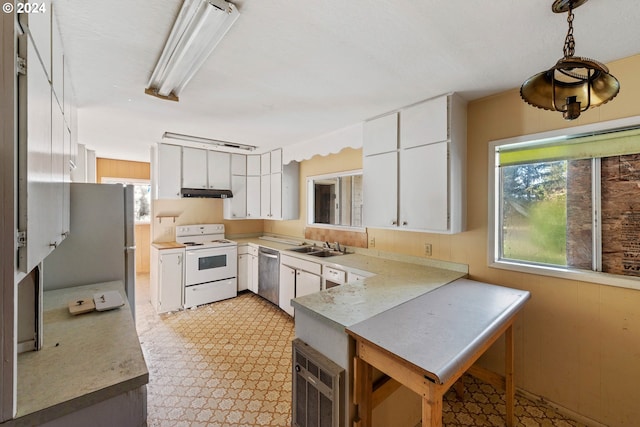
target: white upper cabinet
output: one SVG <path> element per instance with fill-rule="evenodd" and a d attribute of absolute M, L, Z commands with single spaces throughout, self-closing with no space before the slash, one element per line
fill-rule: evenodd
<path fill-rule="evenodd" d="M 207 150 L 189 147 L 182 147 L 182 188 L 208 188 L 208 183 L 207 176 L 208 172 L 207 167 Z"/>
<path fill-rule="evenodd" d="M 261 175 L 261 155 L 247 155 L 247 163 L 246 167 L 247 173 L 246 171 L 247 176 L 257 176 Z"/>
<path fill-rule="evenodd" d="M 51 75 L 50 75 L 53 91 L 53 95 L 61 110 L 64 110 L 64 57 L 62 41 L 56 17 L 53 15 L 51 22 Z"/>
<path fill-rule="evenodd" d="M 363 155 L 366 156 L 389 152 L 397 150 L 398 134 L 398 113 L 396 112 L 365 122 L 364 127 L 364 136 Z"/>
<path fill-rule="evenodd" d="M 246 217 L 250 219 L 256 219 L 260 218 L 261 214 L 260 208 L 261 204 L 260 186 L 261 178 L 260 176 L 247 176 L 246 185 L 246 193 L 247 197 L 246 204 Z"/>
<path fill-rule="evenodd" d="M 166 144 L 157 144 L 156 156 L 157 160 L 154 166 L 154 177 L 157 188 L 157 198 L 161 199 L 176 198 L 180 198 L 181 182 L 181 166 L 182 162 L 181 147 L 176 145 Z"/>
<path fill-rule="evenodd" d="M 400 211 L 399 224 L 401 228 L 428 230 L 439 232 L 448 232 L 448 178 L 447 155 L 448 146 L 446 142 L 434 143 L 400 151 L 400 159 L 399 174 L 401 183 L 399 199 L 400 203 Z"/>
<path fill-rule="evenodd" d="M 247 175 L 247 156 L 242 154 L 231 154 L 231 175 Z"/>
<path fill-rule="evenodd" d="M 392 228 L 439 233 L 456 233 L 464 230 L 466 209 L 465 174 L 466 152 L 466 105 L 458 95 L 452 94 L 436 98 L 402 109 L 398 112 L 371 120 L 365 124 L 363 171 L 364 215 L 365 225 L 371 227 Z M 395 129 L 393 117 L 397 118 Z"/>
<path fill-rule="evenodd" d="M 207 174 L 208 188 L 213 189 L 231 189 L 231 154 L 229 153 L 213 151 L 207 151 Z"/>
<path fill-rule="evenodd" d="M 260 174 L 263 175 L 267 175 L 271 173 L 271 154 L 272 153 L 268 152 L 267 153 L 263 153 L 261 156 L 260 167 Z"/>
<path fill-rule="evenodd" d="M 449 139 L 448 100 L 448 96 L 442 96 L 437 98 L 431 99 L 402 110 L 400 118 L 400 148 L 410 148 L 432 143 L 445 141 Z"/>
<path fill-rule="evenodd" d="M 282 149 L 275 149 L 270 152 L 271 155 L 270 160 L 270 173 L 278 173 L 282 172 L 283 167 L 282 160 Z"/>
<path fill-rule="evenodd" d="M 18 94 L 18 112 L 22 119 L 18 125 L 19 155 L 17 160 L 18 178 L 18 270 L 29 272 L 63 241 L 69 233 L 70 217 L 70 204 L 69 189 L 71 160 L 76 151 L 75 145 L 76 141 L 75 128 L 71 123 L 76 110 L 71 95 L 65 107 L 64 96 L 64 86 L 71 88 L 71 82 L 64 72 L 64 54 L 56 18 L 50 0 L 39 3 L 39 13 L 21 14 L 18 18 L 27 35 L 18 39 L 18 56 L 26 60 L 26 74 L 18 74 L 18 84 L 21 89 Z"/>
<path fill-rule="evenodd" d="M 363 220 L 365 225 L 372 227 L 393 227 L 397 226 L 398 210 L 397 204 L 398 196 L 398 164 L 397 160 L 398 156 L 397 152 L 386 153 L 363 157 Z"/>

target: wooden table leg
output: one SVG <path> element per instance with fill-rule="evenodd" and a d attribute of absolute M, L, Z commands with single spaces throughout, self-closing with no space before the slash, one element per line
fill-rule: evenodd
<path fill-rule="evenodd" d="M 372 408 L 373 380 L 373 368 L 367 362 L 357 357 L 354 360 L 354 402 L 357 406 L 357 414 L 354 423 L 354 427 L 371 427 L 372 423 Z"/>
<path fill-rule="evenodd" d="M 430 387 L 430 396 L 422 397 L 422 427 L 442 427 L 442 419 L 443 397 L 442 392 L 437 390 L 433 387 Z"/>
<path fill-rule="evenodd" d="M 515 394 L 514 371 L 514 348 L 513 325 L 510 325 L 505 332 L 505 378 L 506 382 L 505 386 L 506 398 L 506 423 L 507 427 L 513 427 L 515 424 L 514 416 Z"/>

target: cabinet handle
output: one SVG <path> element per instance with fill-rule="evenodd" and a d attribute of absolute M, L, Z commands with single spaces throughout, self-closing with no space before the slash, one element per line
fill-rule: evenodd
<path fill-rule="evenodd" d="M 50 243 L 49 246 L 49 247 L 53 247 L 54 249 L 57 248 L 58 243 L 54 241 L 55 242 Z"/>
<path fill-rule="evenodd" d="M 408 225 L 408 222 L 407 221 L 403 221 L 402 224 L 404 226 Z"/>
<path fill-rule="evenodd" d="M 397 220 L 394 220 L 390 223 L 393 225 L 397 225 Z"/>

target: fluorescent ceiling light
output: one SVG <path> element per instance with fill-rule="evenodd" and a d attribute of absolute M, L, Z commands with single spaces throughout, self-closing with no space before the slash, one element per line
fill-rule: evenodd
<path fill-rule="evenodd" d="M 171 139 L 185 141 L 198 144 L 203 144 L 210 145 L 227 148 L 231 148 L 252 151 L 258 148 L 255 146 L 225 141 L 206 138 L 200 137 L 168 132 L 164 132 L 162 139 Z"/>
<path fill-rule="evenodd" d="M 182 90 L 199 69 L 239 16 L 239 12 L 234 5 L 223 0 L 184 0 L 184 2 L 147 86 L 145 93 L 169 100 L 178 101 L 178 96 Z"/>

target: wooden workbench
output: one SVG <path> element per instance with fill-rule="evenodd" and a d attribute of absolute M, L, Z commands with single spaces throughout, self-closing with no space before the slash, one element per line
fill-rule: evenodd
<path fill-rule="evenodd" d="M 354 374 L 355 400 L 357 407 L 356 427 L 370 427 L 373 407 L 373 366 L 377 369 L 422 396 L 422 427 L 442 427 L 442 400 L 445 393 L 501 335 L 505 334 L 506 348 L 504 388 L 506 392 L 507 427 L 513 426 L 514 391 L 513 324 L 516 316 L 530 296 L 529 292 L 464 279 L 460 279 L 345 329 L 356 340 L 356 354 Z M 479 368 L 473 367 L 473 372 L 482 374 Z"/>

